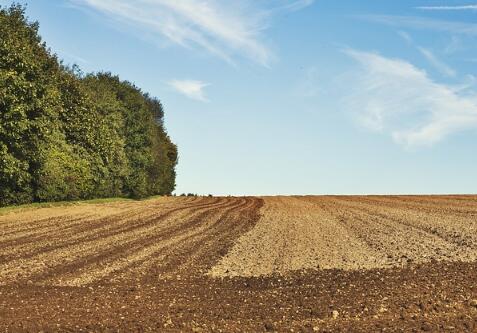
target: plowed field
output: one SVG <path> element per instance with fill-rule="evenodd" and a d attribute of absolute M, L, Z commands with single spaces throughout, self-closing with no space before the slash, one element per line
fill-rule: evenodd
<path fill-rule="evenodd" d="M 0 216 L 0 332 L 98 331 L 192 331 L 196 332 L 325 331 L 434 331 L 477 332 L 477 196 L 332 196 L 308 197 L 169 197 L 136 202 L 120 202 L 104 204 L 80 204 L 62 207 L 15 210 Z"/>

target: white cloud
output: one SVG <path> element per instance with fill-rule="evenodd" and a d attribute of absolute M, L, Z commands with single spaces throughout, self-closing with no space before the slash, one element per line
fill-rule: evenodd
<path fill-rule="evenodd" d="M 471 129 L 477 129 L 477 94 L 475 90 L 464 89 L 434 82 L 424 71 L 403 60 L 386 58 L 378 54 L 358 51 L 349 49 L 344 52 L 357 61 L 361 66 L 361 70 L 350 79 L 346 80 L 350 87 L 351 92 L 345 99 L 346 106 L 358 114 L 359 121 L 367 127 L 373 130 L 391 135 L 395 142 L 409 147 L 430 145 L 441 141 L 453 133 Z"/>
<path fill-rule="evenodd" d="M 193 80 L 172 80 L 167 83 L 178 92 L 184 95 L 189 98 L 200 101 L 205 102 L 209 101 L 204 92 L 204 88 L 210 85 L 210 84 L 201 81 Z"/>
<path fill-rule="evenodd" d="M 417 9 L 426 10 L 477 10 L 477 5 L 462 5 L 460 6 L 426 6 L 416 7 Z"/>
<path fill-rule="evenodd" d="M 297 0 L 295 1 L 289 1 L 282 6 L 283 7 L 278 7 L 278 9 L 282 9 L 294 11 L 300 10 L 313 4 L 315 0 Z"/>
<path fill-rule="evenodd" d="M 428 60 L 428 62 L 442 74 L 449 77 L 456 77 L 456 71 L 441 60 L 430 50 L 415 44 L 411 36 L 407 32 L 401 31 L 397 31 L 398 35 L 406 41 L 410 45 L 416 47 L 419 52 Z"/>
<path fill-rule="evenodd" d="M 279 10 L 297 10 L 312 4 L 314 0 L 269 0 L 258 2 L 250 0 L 238 1 L 203 0 L 71 0 L 74 4 L 95 10 L 121 23 L 131 25 L 149 34 L 154 38 L 160 37 L 185 47 L 199 47 L 231 63 L 236 55 L 248 58 L 265 66 L 269 65 L 273 57 L 272 53 L 262 41 L 263 32 L 267 27 L 271 15 Z"/>
<path fill-rule="evenodd" d="M 403 31 L 399 31 L 397 32 L 400 37 L 404 39 L 407 43 L 412 44 L 414 43 L 412 38 L 407 32 Z"/>
<path fill-rule="evenodd" d="M 396 27 L 406 27 L 416 29 L 438 31 L 471 36 L 476 38 L 477 34 L 477 24 L 473 23 L 455 22 L 451 21 L 431 19 L 419 17 L 407 16 L 383 15 L 362 15 L 357 17 L 365 20 Z"/>
<path fill-rule="evenodd" d="M 419 52 L 428 60 L 430 64 L 436 68 L 439 72 L 446 76 L 451 77 L 455 77 L 456 75 L 456 71 L 443 62 L 435 56 L 433 52 L 427 49 L 422 47 L 418 47 Z"/>

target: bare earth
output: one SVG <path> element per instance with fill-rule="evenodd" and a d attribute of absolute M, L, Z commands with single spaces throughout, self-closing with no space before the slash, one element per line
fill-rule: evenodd
<path fill-rule="evenodd" d="M 11 332 L 99 331 L 114 332 L 146 331 L 243 332 L 277 331 L 314 332 L 354 331 L 359 332 L 462 331 L 477 332 L 477 196 L 319 196 L 285 197 L 162 198 L 136 202 L 120 202 L 105 204 L 80 204 L 73 206 L 15 211 L 0 216 L 0 331 Z"/>

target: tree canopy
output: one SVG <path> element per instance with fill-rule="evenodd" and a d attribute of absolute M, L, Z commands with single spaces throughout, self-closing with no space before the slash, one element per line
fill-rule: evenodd
<path fill-rule="evenodd" d="M 117 196 L 140 198 L 153 195 L 171 194 L 175 187 L 175 168 L 178 158 L 177 147 L 173 144 L 164 127 L 164 111 L 161 102 L 129 82 L 120 80 L 117 76 L 103 72 L 84 75 L 75 67 L 71 68 L 64 65 L 42 40 L 38 32 L 38 23 L 29 21 L 25 14 L 25 7 L 16 4 L 6 8 L 0 8 L 0 205 L 20 204 L 41 201 L 73 200 Z"/>

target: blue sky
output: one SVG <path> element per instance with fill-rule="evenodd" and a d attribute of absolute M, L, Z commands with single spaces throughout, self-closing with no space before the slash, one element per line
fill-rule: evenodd
<path fill-rule="evenodd" d="M 28 16 L 40 22 L 40 31 L 46 43 L 68 63 L 76 63 L 86 72 L 104 70 L 118 74 L 161 99 L 166 109 L 166 124 L 170 135 L 179 146 L 180 160 L 178 167 L 177 193 L 187 192 L 242 195 L 279 194 L 476 193 L 477 186 L 477 2 L 466 1 L 300 0 L 34 0 L 26 1 Z M 0 0 L 2 6 L 11 3 Z"/>

